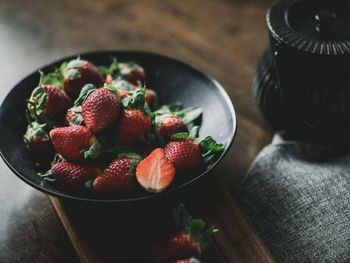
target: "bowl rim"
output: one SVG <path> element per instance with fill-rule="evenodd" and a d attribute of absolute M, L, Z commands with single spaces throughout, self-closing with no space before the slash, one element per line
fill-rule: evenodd
<path fill-rule="evenodd" d="M 76 196 L 63 192 L 55 192 L 49 189 L 47 189 L 36 184 L 21 174 L 6 158 L 0 147 L 0 155 L 12 172 L 23 181 L 34 188 L 44 193 L 55 197 L 79 201 L 106 203 L 121 203 L 153 199 L 170 194 L 187 186 L 190 184 L 203 178 L 216 167 L 225 156 L 232 145 L 237 133 L 237 116 L 234 107 L 230 98 L 221 84 L 209 74 L 192 64 L 170 56 L 148 51 L 127 49 L 125 50 L 117 50 L 110 49 L 106 50 L 96 50 L 84 52 L 63 57 L 64 58 L 57 59 L 50 63 L 44 65 L 22 78 L 13 87 L 6 95 L 0 107 L 0 113 L 3 105 L 13 90 L 24 80 L 37 73 L 38 71 L 64 61 L 72 59 L 79 56 L 107 56 L 113 53 L 123 53 L 127 54 L 130 53 L 138 55 L 143 55 L 157 57 L 175 62 L 196 72 L 202 75 L 214 84 L 228 107 L 229 108 L 232 121 L 233 130 L 230 136 L 229 141 L 225 146 L 224 152 L 221 155 L 210 167 L 196 177 L 184 183 L 170 189 L 168 189 L 164 192 L 155 194 L 151 194 L 139 197 L 132 197 L 121 199 L 114 199 L 87 197 Z"/>

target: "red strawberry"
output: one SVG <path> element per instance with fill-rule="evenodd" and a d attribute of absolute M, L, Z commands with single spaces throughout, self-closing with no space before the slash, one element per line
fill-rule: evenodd
<path fill-rule="evenodd" d="M 146 89 L 146 97 L 145 99 L 147 103 L 151 108 L 155 108 L 157 104 L 157 95 L 155 91 L 151 89 Z"/>
<path fill-rule="evenodd" d="M 67 64 L 63 70 L 64 82 L 64 89 L 69 96 L 73 99 L 77 98 L 83 86 L 89 83 L 99 87 L 103 86 L 105 80 L 104 79 L 97 69 L 95 65 L 90 62 L 83 60 L 78 59 L 74 59 Z"/>
<path fill-rule="evenodd" d="M 117 131 L 115 137 L 116 143 L 126 145 L 133 145 L 143 136 L 150 133 L 152 125 L 150 116 L 146 115 L 143 111 L 136 109 L 125 109 L 121 114 L 119 119 L 117 123 Z"/>
<path fill-rule="evenodd" d="M 68 192 L 83 192 L 86 190 L 85 183 L 90 180 L 93 180 L 100 172 L 99 168 L 95 166 L 83 166 L 67 162 L 62 162 L 54 164 L 51 168 L 51 172 L 52 176 L 56 179 L 55 182 L 63 189 Z"/>
<path fill-rule="evenodd" d="M 94 133 L 98 133 L 107 128 L 113 123 L 115 122 L 119 114 L 120 108 L 120 103 L 118 95 L 106 88 L 101 88 L 96 90 L 89 95 L 85 101 L 82 106 L 82 114 L 85 125 Z"/>
<path fill-rule="evenodd" d="M 156 257 L 155 262 L 159 263 L 164 262 L 173 262 L 177 260 L 194 256 L 199 257 L 202 252 L 199 244 L 192 239 L 190 235 L 181 232 L 174 235 L 168 239 L 166 243 L 162 248 L 162 249 Z"/>
<path fill-rule="evenodd" d="M 82 107 L 80 106 L 74 106 L 67 111 L 64 122 L 65 126 L 77 125 L 81 125 L 83 123 L 82 112 Z"/>
<path fill-rule="evenodd" d="M 133 92 L 132 96 L 126 98 L 121 102 L 125 108 L 121 115 L 117 124 L 117 129 L 116 133 L 115 138 L 116 143 L 120 144 L 129 145 L 134 145 L 143 136 L 151 132 L 152 125 L 152 121 L 150 116 L 150 112 L 145 102 L 145 95 L 146 97 L 145 89 L 138 89 Z"/>
<path fill-rule="evenodd" d="M 31 115 L 35 116 L 39 116 L 43 113 L 46 117 L 52 119 L 63 116 L 69 107 L 70 108 L 72 105 L 72 100 L 62 91 L 54 85 L 42 85 L 33 90 L 30 98 L 28 107 L 31 112 L 35 111 L 37 113 Z"/>
<path fill-rule="evenodd" d="M 146 82 L 146 75 L 144 69 L 140 66 L 133 62 L 129 62 L 127 63 L 119 63 L 119 67 L 120 73 L 124 78 L 133 84 L 137 85 L 139 81 L 142 85 L 143 84 Z"/>
<path fill-rule="evenodd" d="M 154 252 L 154 261 L 158 263 L 169 262 L 175 262 L 173 261 L 194 257 L 199 257 L 206 248 L 208 247 L 211 236 L 216 230 L 211 226 L 206 226 L 203 220 L 199 219 L 193 219 L 188 213 L 183 204 L 180 204 L 179 207 L 174 209 L 174 218 L 177 225 L 182 230 L 179 232 L 171 236 L 163 245 L 159 246 Z"/>
<path fill-rule="evenodd" d="M 136 176 L 137 180 L 142 187 L 146 190 L 152 192 L 161 192 L 165 190 L 172 182 L 175 176 L 175 170 L 174 166 L 170 163 L 166 157 L 164 152 L 162 148 L 157 148 L 151 152 L 151 154 L 141 161 L 137 167 L 136 172 Z"/>
<path fill-rule="evenodd" d="M 50 137 L 52 141 L 54 147 L 57 153 L 58 153 L 68 160 L 82 160 L 88 158 L 96 158 L 99 152 L 101 146 L 99 144 L 96 139 L 91 133 L 87 127 L 77 125 L 67 127 L 57 128 L 50 131 Z"/>
<path fill-rule="evenodd" d="M 54 118 L 64 114 L 72 105 L 72 100 L 64 93 L 59 89 L 56 87 L 52 85 L 44 85 L 43 87 L 47 93 L 48 95 L 48 100 L 46 105 L 44 109 L 44 113 L 47 117 L 52 118 Z"/>
<path fill-rule="evenodd" d="M 53 153 L 53 147 L 49 137 L 45 129 L 46 124 L 39 124 L 39 123 L 35 121 L 28 124 L 26 132 L 24 136 L 24 140 L 27 146 L 34 154 L 35 159 L 38 159 L 38 161 L 46 162 L 50 162 L 51 159 L 52 161 Z"/>
<path fill-rule="evenodd" d="M 191 139 L 180 139 L 182 140 L 170 141 L 164 148 L 165 153 L 169 161 L 173 163 L 176 168 L 192 168 L 197 166 L 202 163 L 202 154 L 199 145 Z"/>
<path fill-rule="evenodd" d="M 120 100 L 122 100 L 126 98 L 131 96 L 129 92 L 125 90 L 119 90 L 119 94 Z"/>
<path fill-rule="evenodd" d="M 110 194 L 125 193 L 130 192 L 134 190 L 134 183 L 133 178 L 136 166 L 138 162 L 140 157 L 136 156 L 137 155 L 133 156 L 128 156 L 115 158 L 112 162 L 93 182 L 93 189 L 96 193 L 101 194 Z"/>
<path fill-rule="evenodd" d="M 171 136 L 177 133 L 184 132 L 188 132 L 187 126 L 186 125 L 182 120 L 182 119 L 173 115 L 169 114 L 164 114 L 166 115 L 161 115 L 156 117 L 156 125 L 158 134 L 161 135 L 165 142 L 166 142 L 170 141 Z"/>

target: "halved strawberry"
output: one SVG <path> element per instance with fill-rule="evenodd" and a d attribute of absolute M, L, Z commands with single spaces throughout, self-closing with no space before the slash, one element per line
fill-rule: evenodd
<path fill-rule="evenodd" d="M 55 178 L 55 182 L 64 190 L 68 192 L 85 192 L 86 190 L 85 183 L 90 180 L 94 179 L 100 172 L 99 168 L 95 166 L 83 166 L 67 162 L 60 162 L 55 164 L 51 168 L 51 177 Z"/>
<path fill-rule="evenodd" d="M 82 94 L 79 96 L 85 96 L 84 101 L 82 105 L 82 116 L 86 127 L 90 129 L 94 133 L 98 133 L 107 128 L 115 122 L 119 114 L 120 110 L 120 102 L 117 90 L 112 85 L 106 86 L 102 88 L 97 89 L 87 85 L 87 86 L 91 88 L 86 90 L 86 94 Z M 86 85 L 83 89 L 85 90 Z"/>
<path fill-rule="evenodd" d="M 83 86 L 89 83 L 99 87 L 103 86 L 104 82 L 104 77 L 100 74 L 95 65 L 88 61 L 82 60 L 78 58 L 73 60 L 62 66 L 62 71 L 64 79 L 63 84 L 64 82 L 64 89 L 67 94 L 73 99 L 77 98 Z"/>
<path fill-rule="evenodd" d="M 136 85 L 137 85 L 139 81 L 142 85 L 143 84 L 147 81 L 146 76 L 144 69 L 140 66 L 134 62 L 129 62 L 125 63 L 119 63 L 119 73 L 127 80 L 132 83 Z"/>
<path fill-rule="evenodd" d="M 156 129 L 159 135 L 162 136 L 163 140 L 166 142 L 170 141 L 171 136 L 177 133 L 184 132 L 188 132 L 188 129 L 186 125 L 182 120 L 182 119 L 171 114 L 163 114 L 165 115 L 160 115 L 156 116 L 155 122 L 156 126 Z"/>
<path fill-rule="evenodd" d="M 94 191 L 99 194 L 114 194 L 131 192 L 135 190 L 134 179 L 135 170 L 138 163 L 140 159 L 140 157 L 134 154 L 132 155 L 129 154 L 122 157 L 118 157 L 112 161 L 112 163 L 93 181 L 92 186 Z"/>
<path fill-rule="evenodd" d="M 205 249 L 209 246 L 211 235 L 216 231 L 213 226 L 207 226 L 203 220 L 199 219 L 195 219 L 190 216 L 183 204 L 180 204 L 179 207 L 174 209 L 174 218 L 176 223 L 180 230 L 180 231 L 170 237 L 163 245 L 159 246 L 154 256 L 155 262 L 176 262 L 174 261 L 193 257 L 199 257 Z"/>
<path fill-rule="evenodd" d="M 172 182 L 175 176 L 175 169 L 173 165 L 169 161 L 166 157 L 164 152 L 162 148 L 157 148 L 151 152 L 151 154 L 141 161 L 137 167 L 136 172 L 136 176 L 137 180 L 142 187 L 146 190 L 150 192 L 161 192 L 165 190 Z"/>
<path fill-rule="evenodd" d="M 137 89 L 132 96 L 125 99 L 122 102 L 125 108 L 122 112 L 119 119 L 117 123 L 115 139 L 116 143 L 126 145 L 132 145 L 136 144 L 139 139 L 146 134 L 150 133 L 152 127 L 152 123 L 150 115 L 150 112 L 145 103 L 145 89 Z"/>
<path fill-rule="evenodd" d="M 81 160 L 91 158 L 95 158 L 98 156 L 101 149 L 101 146 L 96 139 L 91 133 L 87 127 L 77 125 L 67 127 L 57 128 L 50 131 L 50 137 L 52 141 L 54 147 L 57 153 L 58 153 L 68 160 Z"/>

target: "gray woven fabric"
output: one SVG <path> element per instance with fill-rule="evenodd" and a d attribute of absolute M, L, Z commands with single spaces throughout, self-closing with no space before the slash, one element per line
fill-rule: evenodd
<path fill-rule="evenodd" d="M 266 147 L 257 157 L 243 182 L 239 196 L 241 206 L 253 227 L 258 233 L 277 262 L 350 262 L 350 151 L 329 148 L 299 143 L 284 141 L 280 135 L 276 135 L 272 144 Z"/>

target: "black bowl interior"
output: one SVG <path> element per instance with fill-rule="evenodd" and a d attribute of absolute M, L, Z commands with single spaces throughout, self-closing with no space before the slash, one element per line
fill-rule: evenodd
<path fill-rule="evenodd" d="M 236 130 L 236 115 L 230 99 L 218 82 L 208 75 L 193 67 L 180 61 L 164 56 L 145 52 L 127 51 L 103 51 L 80 54 L 81 58 L 91 61 L 97 65 L 109 65 L 112 57 L 117 57 L 119 61 L 135 61 L 144 67 L 148 77 L 148 85 L 157 91 L 161 104 L 168 104 L 180 102 L 186 107 L 191 106 L 197 106 L 203 108 L 203 117 L 201 121 L 200 137 L 203 138 L 208 135 L 225 145 L 225 149 L 221 156 L 211 165 L 190 180 L 180 182 L 170 187 L 166 192 L 169 192 L 189 184 L 209 172 L 222 158 L 232 143 Z M 39 190 L 55 196 L 90 201 L 96 201 L 115 202 L 136 200 L 154 197 L 160 195 L 149 194 L 145 192 L 133 197 L 108 199 L 104 198 L 79 196 L 62 192 L 49 183 L 41 180 L 30 155 L 23 142 L 23 135 L 26 127 L 24 116 L 26 100 L 39 81 L 39 72 L 35 71 L 16 85 L 6 97 L 0 109 L 0 153 L 5 162 L 15 174 L 27 183 Z M 45 73 L 50 72 L 59 66 L 62 62 L 77 57 L 71 56 L 62 59 L 40 69 Z"/>

